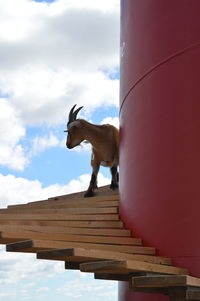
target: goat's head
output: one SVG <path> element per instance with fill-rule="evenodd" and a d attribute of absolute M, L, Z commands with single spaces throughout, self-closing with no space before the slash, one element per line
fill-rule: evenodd
<path fill-rule="evenodd" d="M 74 111 L 74 110 L 76 106 L 75 104 L 70 111 L 67 124 L 67 130 L 63 131 L 68 133 L 66 143 L 67 148 L 71 149 L 78 145 L 84 140 L 81 129 L 81 121 L 79 120 L 77 120 L 77 115 L 79 111 L 83 108 L 83 106 L 79 108 Z"/>

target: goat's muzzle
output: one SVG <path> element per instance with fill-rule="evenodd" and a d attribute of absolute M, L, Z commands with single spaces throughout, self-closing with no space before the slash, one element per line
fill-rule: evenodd
<path fill-rule="evenodd" d="M 68 149 L 72 149 L 74 147 L 70 146 L 72 145 L 66 144 L 66 146 Z"/>

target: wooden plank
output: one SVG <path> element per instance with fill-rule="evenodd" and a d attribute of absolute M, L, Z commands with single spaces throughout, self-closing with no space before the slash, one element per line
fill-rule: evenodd
<path fill-rule="evenodd" d="M 20 225 L 39 226 L 56 226 L 67 227 L 86 228 L 113 228 L 111 229 L 118 228 L 123 228 L 123 222 L 119 220 L 120 221 L 62 221 L 34 220 L 11 220 L 13 219 L 7 220 L 1 220 L 0 218 L 0 225 Z"/>
<path fill-rule="evenodd" d="M 167 296 L 168 294 L 168 289 L 166 288 L 135 288 L 131 290 L 134 292 L 146 293 L 151 294 L 162 294 Z"/>
<path fill-rule="evenodd" d="M 37 204 L 51 204 L 56 203 L 60 204 L 71 203 L 75 201 L 78 202 L 101 202 L 114 201 L 119 200 L 119 195 L 117 194 L 113 195 L 101 196 L 95 196 L 91 198 L 86 198 L 80 197 L 78 198 L 68 199 L 68 196 L 59 196 L 54 198 L 50 198 L 47 200 L 43 201 L 39 201 L 27 203 L 30 206 L 34 206 Z"/>
<path fill-rule="evenodd" d="M 135 292 L 139 292 L 151 294 L 163 294 L 168 295 L 168 288 L 166 287 L 148 287 L 132 286 L 132 279 L 143 277 L 148 277 L 150 276 L 146 276 L 151 274 L 152 278 L 154 275 L 155 277 L 159 274 L 155 274 L 142 272 L 140 273 L 135 273 L 129 274 L 129 287 L 131 291 Z M 164 277 L 167 275 L 161 275 Z"/>
<path fill-rule="evenodd" d="M 0 216 L 1 218 L 2 214 L 22 214 L 20 213 L 27 214 L 50 214 L 54 215 L 55 214 L 70 215 L 80 215 L 85 214 L 83 215 L 94 214 L 99 214 L 97 215 L 104 214 L 113 214 L 111 213 L 117 214 L 118 212 L 118 208 L 114 207 L 109 207 L 105 208 L 77 208 L 57 209 L 38 209 L 32 208 L 14 209 L 10 210 L 6 209 L 0 209 Z"/>
<path fill-rule="evenodd" d="M 30 208 L 39 209 L 49 209 L 57 209 L 66 208 L 64 209 L 71 208 L 99 208 L 104 207 L 102 208 L 109 207 L 119 207 L 119 202 L 118 200 L 110 201 L 93 202 L 89 201 L 86 201 L 80 200 L 82 201 L 60 202 L 52 202 L 47 204 L 45 203 L 41 204 L 37 203 L 33 205 L 26 204 L 20 205 L 22 204 L 16 205 L 9 205 L 7 209 L 12 210 L 19 209 L 23 210 L 24 209 L 32 209 Z"/>
<path fill-rule="evenodd" d="M 57 249 L 74 248 L 94 249 L 99 250 L 114 251 L 123 253 L 140 254 L 143 250 L 143 253 L 146 247 L 134 246 L 122 246 L 107 244 L 84 243 L 70 242 L 59 241 L 47 240 L 29 240 L 32 242 L 32 246 L 29 250 L 29 248 L 25 248 L 23 244 L 21 246 L 21 242 L 19 242 L 7 245 L 7 249 L 8 247 L 10 252 L 11 251 L 15 252 L 16 250 L 22 252 L 37 252 L 41 250 Z"/>
<path fill-rule="evenodd" d="M 128 274 L 126 270 L 125 272 L 125 267 L 126 261 L 124 260 L 119 261 L 117 260 L 106 260 L 104 261 L 92 261 L 94 262 L 80 264 L 80 270 L 83 272 L 91 272 L 98 273 L 100 272 L 105 274 L 106 272 L 107 270 L 109 274 L 114 274 L 116 270 L 116 274 Z M 123 266 L 123 271 L 122 273 L 117 271 L 120 269 L 121 270 L 122 268 Z M 113 273 L 109 272 L 112 271 L 113 271 Z"/>
<path fill-rule="evenodd" d="M 186 299 L 186 292 L 185 288 L 181 287 L 170 287 L 168 290 L 169 300 L 172 301 L 185 301 Z"/>
<path fill-rule="evenodd" d="M 107 185 L 103 187 L 99 187 L 99 188 L 95 190 L 95 196 L 91 198 L 93 199 L 98 198 L 112 198 L 110 197 L 115 196 L 119 197 L 119 193 L 118 190 L 114 190 L 110 189 L 109 185 Z M 66 199 L 69 200 L 74 199 L 83 198 L 85 191 L 82 191 L 82 192 L 64 195 L 62 195 L 54 197 L 49 198 L 48 200 Z M 87 199 L 92 199 L 90 198 L 84 198 Z"/>
<path fill-rule="evenodd" d="M 86 256 L 80 256 L 75 254 L 75 249 L 73 248 L 67 248 L 69 249 L 64 249 L 64 253 L 63 250 L 58 249 L 52 250 L 50 256 L 48 253 L 49 251 L 41 251 L 37 253 L 37 259 L 50 260 L 52 260 L 52 259 L 52 255 L 54 258 L 53 260 L 63 260 L 61 261 L 80 263 L 92 261 L 93 259 L 93 258 Z M 97 260 L 99 259 L 97 258 L 96 258 Z M 61 258 L 62 256 L 62 259 Z"/>
<path fill-rule="evenodd" d="M 191 276 L 185 275 L 158 275 L 160 276 L 155 275 L 153 276 L 152 276 L 133 277 L 131 281 L 131 287 L 139 288 L 144 287 L 148 288 L 151 287 L 157 288 L 158 287 L 179 287 L 183 286 L 200 287 L 200 279 Z"/>
<path fill-rule="evenodd" d="M 103 187 L 101 187 L 96 190 L 96 196 L 95 196 L 91 198 L 85 198 L 83 197 L 84 193 L 84 191 L 81 192 L 64 195 L 57 196 L 48 198 L 49 199 L 31 202 L 24 204 L 10 205 L 9 207 L 19 206 L 30 205 L 30 206 L 38 204 L 49 204 L 59 202 L 69 203 L 74 201 L 77 202 L 81 201 L 86 202 L 90 202 L 90 203 L 94 202 L 111 201 L 115 200 L 118 201 L 119 199 L 119 194 L 117 190 L 114 191 L 109 188 L 109 185 Z"/>
<path fill-rule="evenodd" d="M 189 276 L 186 277 L 186 282 L 187 286 L 196 287 L 200 287 L 200 278 Z"/>
<path fill-rule="evenodd" d="M 21 204 L 15 204 L 9 205 L 8 204 L 7 209 L 16 208 L 23 208 L 28 206 L 28 203 L 23 203 Z M 47 199 L 43 200 L 40 201 L 43 202 L 45 205 L 45 201 L 47 201 Z M 34 203 L 33 201 L 32 203 Z"/>
<path fill-rule="evenodd" d="M 120 281 L 129 281 L 129 275 L 125 274 L 120 275 L 118 274 L 101 274 L 95 273 L 94 276 L 95 279 L 101 280 L 105 280 Z"/>
<path fill-rule="evenodd" d="M 119 229 L 113 229 L 101 228 L 103 229 L 83 228 L 64 227 L 60 227 L 54 226 L 56 227 L 49 226 L 51 227 L 45 226 L 39 226 L 19 225 L 1 225 L 0 223 L 0 231 L 15 232 L 17 231 L 20 232 L 26 231 L 46 233 L 59 233 L 74 234 L 78 235 L 105 236 L 113 236 L 130 237 L 131 235 L 130 231 L 129 230 Z"/>
<path fill-rule="evenodd" d="M 80 266 L 80 263 L 78 262 L 65 262 L 65 269 L 70 270 L 79 270 Z"/>
<path fill-rule="evenodd" d="M 61 195 L 53 197 L 48 198 L 50 199 L 54 199 L 60 197 L 67 197 L 67 199 L 75 199 L 83 197 L 83 195 L 85 191 L 81 191 L 79 192 L 71 193 L 66 195 L 65 193 L 65 195 Z M 97 189 L 98 193 L 98 196 L 104 196 L 105 194 L 108 195 L 111 193 L 112 194 L 117 194 L 118 192 L 111 191 L 109 187 L 109 185 L 105 185 L 103 186 L 102 186 Z"/>
<path fill-rule="evenodd" d="M 167 274 L 182 274 L 184 275 L 189 273 L 186 269 L 176 267 L 157 264 L 138 261 L 126 260 L 128 261 L 112 261 L 112 265 L 110 266 L 105 264 L 105 265 L 101 262 L 89 263 L 81 264 L 80 266 L 80 270 L 84 272 L 90 272 L 95 273 L 99 272 L 103 273 L 120 274 L 127 274 L 138 271 L 141 272 L 149 272 Z"/>
<path fill-rule="evenodd" d="M 4 231 L 2 232 L 1 233 L 1 239 L 4 240 L 12 238 L 16 239 L 15 238 L 23 240 L 31 239 L 54 240 L 70 242 L 77 242 L 107 244 L 115 244 L 119 245 L 123 244 L 132 245 L 139 245 L 143 244 L 140 238 L 112 237 L 95 236 L 85 235 L 74 235 L 59 233 L 53 233 L 55 234 L 47 233 L 33 232 L 29 231 L 17 232 L 8 232 Z"/>
<path fill-rule="evenodd" d="M 34 206 L 37 204 L 50 204 L 54 202 L 54 203 L 62 201 L 70 203 L 70 202 L 75 201 L 79 202 L 80 201 L 87 202 L 87 201 L 92 203 L 93 200 L 93 202 L 98 201 L 96 202 L 115 200 L 119 200 L 119 194 L 117 190 L 114 191 L 109 188 L 109 185 L 105 185 L 107 186 L 99 187 L 96 191 L 96 196 L 95 196 L 91 198 L 84 198 L 83 196 L 85 191 L 78 192 L 70 194 L 51 197 L 45 200 L 41 200 L 27 203 L 27 204 L 10 205 L 9 208 L 11 207 L 15 207 L 27 205 Z"/>
<path fill-rule="evenodd" d="M 31 252 L 34 249 L 35 252 L 37 249 L 37 247 L 35 246 L 33 241 L 31 240 L 25 240 L 27 241 L 23 241 L 16 243 L 11 243 L 6 245 L 6 251 L 9 252 L 19 252 L 17 251 L 21 252 L 23 250 L 27 250 L 27 252 Z M 39 250 L 43 249 L 40 246 Z"/>
<path fill-rule="evenodd" d="M 22 240 L 18 238 L 9 237 L 11 238 L 4 238 L 0 232 L 0 244 L 8 244 L 18 242 Z"/>
<path fill-rule="evenodd" d="M 199 288 L 195 288 L 189 287 L 188 289 L 187 287 L 186 294 L 186 300 L 200 300 L 200 290 Z"/>
<path fill-rule="evenodd" d="M 101 214 L 89 215 L 78 215 L 73 214 L 67 215 L 61 212 L 62 213 L 52 214 L 47 214 L 43 213 L 39 214 L 24 214 L 8 213 L 0 214 L 0 219 L 3 220 L 10 220 L 8 219 L 15 220 L 52 220 L 75 221 L 94 221 L 119 220 L 119 215 L 117 214 L 105 214 L 99 215 Z"/>
<path fill-rule="evenodd" d="M 171 260 L 168 258 L 163 258 L 155 256 L 143 255 L 136 255 L 111 251 L 94 250 L 90 249 L 91 250 L 80 248 L 74 248 L 73 251 L 68 249 L 59 249 L 47 251 L 39 252 L 37 254 L 37 258 L 40 259 L 54 260 L 71 261 L 76 261 L 78 257 L 79 262 L 84 261 L 82 262 L 86 261 L 85 258 L 92 260 L 107 260 L 105 259 L 114 260 L 135 260 L 149 262 L 153 263 L 169 265 L 171 264 Z"/>

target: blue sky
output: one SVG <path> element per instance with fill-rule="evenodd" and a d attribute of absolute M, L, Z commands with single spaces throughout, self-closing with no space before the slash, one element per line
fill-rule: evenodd
<path fill-rule="evenodd" d="M 65 146 L 66 134 L 63 132 L 66 127 L 68 112 L 73 105 L 84 106 L 79 115 L 87 120 L 96 124 L 107 123 L 118 125 L 119 88 L 119 0 L 53 0 L 8 0 L 0 2 L 0 63 L 1 67 L 0 82 L 0 197 L 1 207 L 5 207 L 10 204 L 18 204 L 47 198 L 52 196 L 69 193 L 86 189 L 91 175 L 90 158 L 91 154 L 87 144 L 69 151 Z M 34 255 L 28 254 L 10 254 L 5 252 L 5 247 L 0 245 L 0 300 L 28 300 L 32 301 L 49 300 L 65 301 L 70 300 L 97 300 L 113 301 L 117 300 L 117 282 L 93 280 L 93 276 L 75 271 L 65 271 L 63 263 L 36 260 Z M 109 169 L 101 168 L 99 178 L 99 185 L 109 184 L 110 178 Z"/>
<path fill-rule="evenodd" d="M 33 0 L 36 2 L 42 2 L 51 3 L 55 1 L 56 0 Z"/>

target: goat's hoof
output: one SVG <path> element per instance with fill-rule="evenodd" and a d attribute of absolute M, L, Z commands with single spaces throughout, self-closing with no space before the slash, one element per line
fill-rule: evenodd
<path fill-rule="evenodd" d="M 85 199 L 87 197 L 93 197 L 94 196 L 94 192 L 90 190 L 91 191 L 87 191 L 84 195 Z"/>
<path fill-rule="evenodd" d="M 113 190 L 118 189 L 119 185 L 118 187 L 118 183 L 111 183 L 110 188 L 111 189 Z"/>

